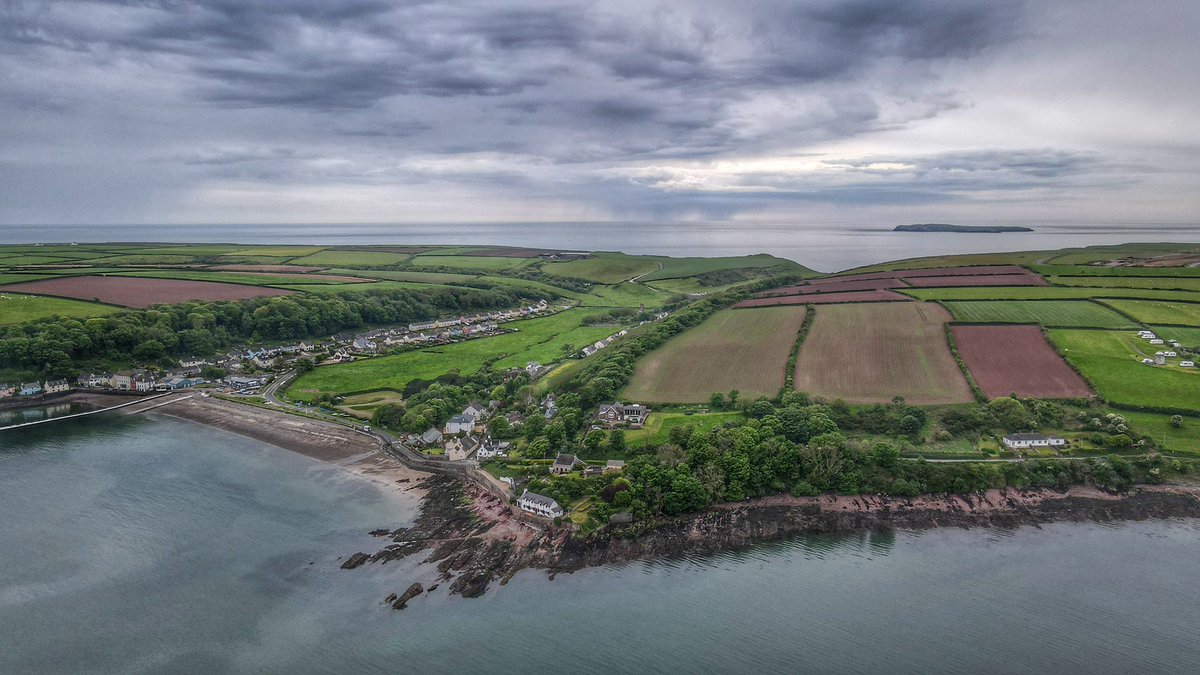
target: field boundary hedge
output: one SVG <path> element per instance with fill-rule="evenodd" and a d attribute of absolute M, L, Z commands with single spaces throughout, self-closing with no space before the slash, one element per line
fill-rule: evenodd
<path fill-rule="evenodd" d="M 780 401 L 785 393 L 793 389 L 794 385 L 794 377 L 796 364 L 799 352 L 813 322 L 815 317 L 816 312 L 815 305 L 809 304 L 805 306 L 806 314 L 801 326 L 797 332 L 797 336 L 791 351 L 786 365 L 785 376 L 785 382 L 779 394 Z"/>
<path fill-rule="evenodd" d="M 966 365 L 960 354 L 952 331 L 952 327 L 957 322 L 946 322 L 943 325 L 948 347 L 952 356 L 966 380 L 977 402 L 982 403 L 988 402 L 988 398 L 981 389 Z M 992 324 L 968 324 L 971 325 L 994 325 Z"/>

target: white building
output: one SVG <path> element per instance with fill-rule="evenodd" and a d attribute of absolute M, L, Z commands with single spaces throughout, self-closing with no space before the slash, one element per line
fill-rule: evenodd
<path fill-rule="evenodd" d="M 1012 450 L 1048 447 L 1062 447 L 1066 445 L 1066 439 L 1059 437 L 1051 437 L 1036 433 L 1017 433 L 1007 435 L 1003 437 L 1003 443 L 1007 449 Z"/>
<path fill-rule="evenodd" d="M 517 501 L 518 507 L 527 512 L 545 517 L 554 518 L 564 516 L 564 511 L 557 501 L 551 498 L 545 496 L 530 492 L 526 490 Z"/>
<path fill-rule="evenodd" d="M 443 430 L 444 435 L 453 435 L 463 433 L 468 433 L 474 430 L 475 422 L 474 418 L 463 415 L 456 415 L 447 422 Z"/>

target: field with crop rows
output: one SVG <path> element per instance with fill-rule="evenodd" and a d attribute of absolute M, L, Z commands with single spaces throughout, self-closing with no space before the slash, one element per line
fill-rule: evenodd
<path fill-rule="evenodd" d="M 930 303 L 872 303 L 823 306 L 815 309 L 816 317 L 801 348 L 795 371 L 795 389 L 830 399 L 839 399 L 859 403 L 887 402 L 899 394 L 915 404 L 970 402 L 973 398 L 969 386 L 950 353 L 943 326 L 951 318 L 944 308 Z"/>
<path fill-rule="evenodd" d="M 639 359 L 630 383 L 623 392 L 624 397 L 632 400 L 668 403 L 695 403 L 707 401 L 712 393 L 738 390 L 743 397 L 774 396 L 784 384 L 786 363 L 805 314 L 804 307 L 771 308 L 719 311 L 701 324 L 670 340 L 662 346 Z"/>

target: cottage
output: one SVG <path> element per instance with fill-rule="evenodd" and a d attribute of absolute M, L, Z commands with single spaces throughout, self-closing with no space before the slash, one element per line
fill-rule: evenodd
<path fill-rule="evenodd" d="M 582 463 L 577 457 L 571 454 L 559 454 L 550 469 L 551 474 L 559 475 L 569 473 L 574 470 L 576 466 Z"/>
<path fill-rule="evenodd" d="M 605 474 L 610 473 L 617 473 L 622 472 L 625 466 L 625 462 L 621 460 L 607 460 L 606 464 L 603 471 Z"/>
<path fill-rule="evenodd" d="M 474 430 L 475 422 L 474 418 L 463 415 L 456 415 L 447 422 L 443 430 L 444 435 L 453 435 L 463 433 L 468 433 Z"/>
<path fill-rule="evenodd" d="M 518 411 L 514 411 L 507 414 L 505 418 L 511 426 L 515 427 L 522 426 L 525 421 L 525 416 Z"/>
<path fill-rule="evenodd" d="M 487 409 L 483 404 L 473 400 L 466 408 L 464 408 L 461 414 L 464 417 L 468 417 L 477 422 L 485 417 Z"/>
<path fill-rule="evenodd" d="M 420 443 L 425 446 L 435 445 L 441 443 L 443 439 L 443 435 L 441 431 L 434 427 L 431 427 L 420 436 Z"/>
<path fill-rule="evenodd" d="M 518 507 L 523 510 L 538 515 L 550 518 L 557 518 L 564 516 L 564 511 L 557 501 L 552 498 L 530 492 L 526 490 L 517 501 Z"/>
<path fill-rule="evenodd" d="M 110 386 L 112 376 L 108 374 L 101 374 L 89 373 L 87 374 L 81 374 L 77 379 L 76 383 L 78 387 L 85 388 L 100 388 Z"/>
<path fill-rule="evenodd" d="M 36 382 L 30 383 L 23 383 L 20 385 L 19 396 L 33 396 L 41 394 L 43 390 L 41 384 Z"/>
<path fill-rule="evenodd" d="M 0 383 L 0 399 L 13 397 L 17 392 L 17 387 L 6 383 Z"/>
<path fill-rule="evenodd" d="M 510 442 L 502 442 L 487 438 L 477 451 L 476 456 L 480 460 L 506 456 L 510 446 Z"/>
<path fill-rule="evenodd" d="M 1053 437 L 1035 433 L 1017 433 L 1007 435 L 1003 437 L 1003 444 L 1007 449 L 1012 450 L 1047 447 L 1062 447 L 1066 445 L 1066 439 L 1059 437 Z"/>
<path fill-rule="evenodd" d="M 58 379 L 45 382 L 43 386 L 45 393 L 49 394 L 67 392 L 72 388 L 66 379 Z"/>
<path fill-rule="evenodd" d="M 593 465 L 591 466 L 586 466 L 583 470 L 582 474 L 584 478 L 598 477 L 604 474 L 604 467 L 597 465 Z"/>
<path fill-rule="evenodd" d="M 606 404 L 601 404 L 597 415 L 598 419 L 610 427 L 623 424 L 636 428 L 643 426 L 647 417 L 651 413 L 650 409 L 639 404 L 622 404 L 618 402 Z"/>

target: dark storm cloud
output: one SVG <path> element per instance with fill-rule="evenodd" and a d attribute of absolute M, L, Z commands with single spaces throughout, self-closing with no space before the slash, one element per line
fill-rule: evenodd
<path fill-rule="evenodd" d="M 801 155 L 810 148 L 896 131 L 973 106 L 970 75 L 1040 35 L 1049 11 L 1031 3 L 987 0 L 758 0 L 738 3 L 710 0 L 662 3 L 529 0 L 512 1 L 234 0 L 91 2 L 10 0 L 0 6 L 0 105 L 2 156 L 14 166 L 59 162 L 75 177 L 106 169 L 107 161 L 152 162 L 158 168 L 147 194 L 190 193 L 205 182 L 275 184 L 282 190 L 333 185 L 405 186 L 437 183 L 484 200 L 500 191 L 517 200 L 557 199 L 591 211 L 726 215 L 789 202 L 876 203 L 953 199 L 956 193 L 1106 183 L 1119 164 L 1101 148 L 1024 150 L 1039 143 L 1013 143 L 995 128 L 982 129 L 979 141 L 953 152 L 895 151 L 824 156 L 821 171 L 777 169 L 719 174 L 702 164 Z M 130 210 L 141 208 L 139 186 L 130 186 Z"/>

